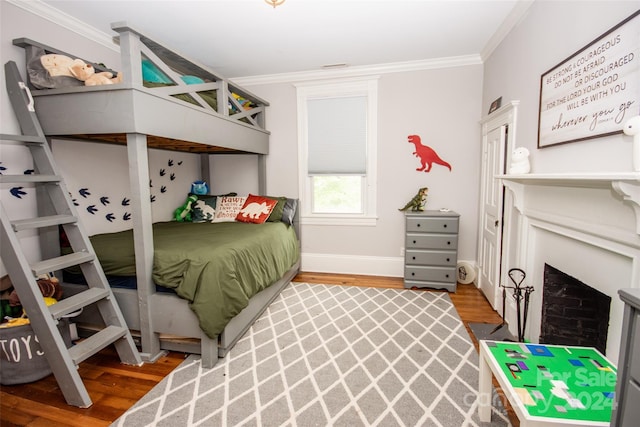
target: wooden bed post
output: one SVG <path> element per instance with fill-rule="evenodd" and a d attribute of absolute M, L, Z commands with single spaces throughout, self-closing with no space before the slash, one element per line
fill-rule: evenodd
<path fill-rule="evenodd" d="M 140 39 L 140 35 L 132 31 L 122 31 L 119 36 L 121 53 L 121 67 L 123 75 L 123 84 L 129 87 L 137 87 L 142 86 L 143 81 L 142 78 L 141 67 L 142 59 L 140 51 L 140 47 L 141 43 Z M 120 27 L 113 23 L 112 27 Z"/>
<path fill-rule="evenodd" d="M 259 194 L 263 195 L 267 194 L 266 175 L 266 155 L 258 154 L 258 176 Z"/>
<path fill-rule="evenodd" d="M 213 184 L 211 181 L 210 170 L 210 155 L 207 153 L 201 153 L 199 158 L 200 162 L 200 171 L 201 175 L 200 179 L 205 181 L 209 184 L 209 189 L 211 189 Z"/>
<path fill-rule="evenodd" d="M 150 304 L 150 296 L 156 291 L 152 276 L 154 252 L 152 221 L 152 216 L 150 198 L 147 141 L 146 135 L 135 133 L 127 133 L 127 146 L 131 192 L 131 203 L 133 223 L 134 246 L 136 261 L 137 289 L 140 314 L 140 331 L 142 343 L 142 356 L 145 361 L 154 362 L 165 353 L 160 350 L 159 335 L 154 332 L 152 320 L 152 308 Z"/>

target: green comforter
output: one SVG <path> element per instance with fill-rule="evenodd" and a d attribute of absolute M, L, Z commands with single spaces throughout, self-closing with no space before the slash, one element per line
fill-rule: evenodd
<path fill-rule="evenodd" d="M 299 256 L 298 242 L 293 228 L 281 222 L 270 222 L 259 224 L 233 222 L 213 223 L 188 223 L 165 222 L 154 224 L 154 254 L 153 279 L 157 285 L 173 289 L 181 297 L 189 301 L 190 306 L 197 316 L 202 329 L 210 338 L 215 338 L 230 320 L 247 306 L 249 298 L 276 281 L 295 264 Z M 106 275 L 135 276 L 135 262 L 132 230 L 122 232 L 96 235 L 91 237 L 91 241 Z"/>

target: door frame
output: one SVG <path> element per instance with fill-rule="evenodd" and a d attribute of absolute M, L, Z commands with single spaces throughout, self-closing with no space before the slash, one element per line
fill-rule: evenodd
<path fill-rule="evenodd" d="M 484 193 L 489 180 L 501 179 L 487 175 L 484 154 L 487 148 L 487 136 L 495 129 L 506 126 L 507 132 L 504 150 L 501 154 L 505 167 L 510 164 L 512 153 L 515 147 L 516 135 L 517 109 L 520 101 L 512 101 L 480 120 L 482 131 L 482 143 L 481 176 L 480 191 L 478 225 L 477 250 L 478 286 L 495 310 L 502 309 L 500 293 L 498 289 L 493 290 L 491 298 L 482 285 L 481 281 L 483 265 L 481 264 L 483 247 L 482 243 L 483 233 L 483 220 L 485 212 L 484 205 Z M 498 245 L 496 249 L 501 260 L 500 267 L 497 272 L 499 277 L 495 277 L 494 286 L 499 286 L 502 277 L 506 277 L 505 266 L 505 247 L 509 243 L 503 241 L 504 233 L 505 204 L 504 187 L 501 183 L 503 194 L 497 217 L 502 219 L 498 229 Z"/>

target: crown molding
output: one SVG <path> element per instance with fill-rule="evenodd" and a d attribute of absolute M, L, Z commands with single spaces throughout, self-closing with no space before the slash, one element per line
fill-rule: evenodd
<path fill-rule="evenodd" d="M 113 36 L 105 33 L 39 0 L 4 0 L 4 1 L 42 18 L 52 22 L 64 28 L 110 49 L 116 52 L 120 52 L 119 46 L 114 41 Z"/>
<path fill-rule="evenodd" d="M 497 30 L 489 40 L 483 49 L 480 54 L 482 61 L 486 61 L 493 52 L 507 36 L 510 31 L 518 24 L 519 24 L 524 17 L 535 0 L 518 0 L 515 6 Z"/>
<path fill-rule="evenodd" d="M 423 60 L 381 64 L 365 66 L 344 67 L 335 69 L 326 69 L 289 73 L 231 78 L 234 83 L 243 86 L 247 86 L 264 84 L 287 83 L 293 83 L 305 81 L 319 80 L 383 74 L 390 73 L 418 71 L 447 68 L 472 65 L 481 65 L 482 61 L 479 55 L 467 55 L 462 56 Z"/>

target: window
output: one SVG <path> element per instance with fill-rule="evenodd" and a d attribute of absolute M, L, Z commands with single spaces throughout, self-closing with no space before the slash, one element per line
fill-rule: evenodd
<path fill-rule="evenodd" d="M 375 225 L 376 205 L 377 78 L 297 85 L 298 104 L 299 160 L 301 199 L 301 219 L 303 224 L 340 224 Z"/>

